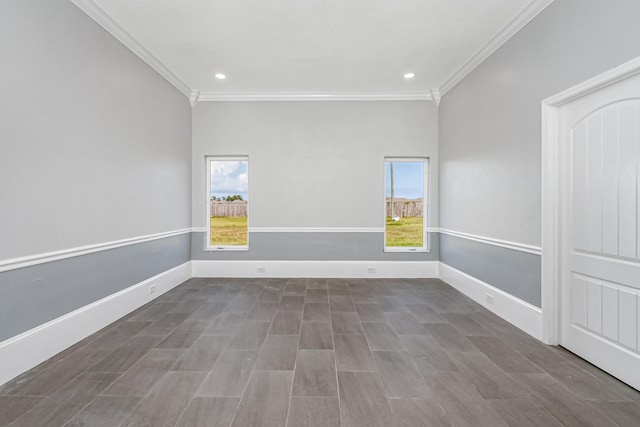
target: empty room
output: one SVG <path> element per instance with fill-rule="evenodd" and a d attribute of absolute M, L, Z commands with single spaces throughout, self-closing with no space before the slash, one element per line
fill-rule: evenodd
<path fill-rule="evenodd" d="M 278 0 L 1 0 L 0 9 L 0 426 L 304 427 L 543 426 L 640 426 L 640 2 L 636 0 Z"/>

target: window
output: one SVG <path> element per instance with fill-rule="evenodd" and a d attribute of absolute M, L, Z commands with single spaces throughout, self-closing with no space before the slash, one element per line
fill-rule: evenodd
<path fill-rule="evenodd" d="M 385 252 L 424 252 L 428 250 L 426 226 L 427 199 L 426 195 L 428 170 L 428 159 L 420 158 L 385 158 Z"/>
<path fill-rule="evenodd" d="M 206 217 L 209 224 L 207 228 L 207 250 L 248 250 L 248 157 L 206 157 L 207 181 L 207 199 Z"/>

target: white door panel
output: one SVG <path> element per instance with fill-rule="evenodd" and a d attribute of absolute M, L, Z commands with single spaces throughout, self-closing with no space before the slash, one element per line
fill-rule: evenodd
<path fill-rule="evenodd" d="M 636 75 L 570 102 L 561 108 L 561 124 L 562 228 L 561 327 L 560 342 L 564 346 L 640 390 L 640 196 L 640 76 Z"/>

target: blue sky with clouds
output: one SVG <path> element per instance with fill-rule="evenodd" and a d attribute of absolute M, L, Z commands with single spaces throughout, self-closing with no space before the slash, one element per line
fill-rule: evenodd
<path fill-rule="evenodd" d="M 227 160 L 219 161 L 215 160 L 211 162 L 211 197 L 225 197 L 231 195 L 241 195 L 244 200 L 248 200 L 248 161 L 237 161 Z"/>
<path fill-rule="evenodd" d="M 408 162 L 394 162 L 394 177 L 395 197 L 400 198 L 415 199 L 424 197 L 424 161 Z M 387 198 L 391 196 L 390 161 L 385 161 L 385 177 L 386 181 L 385 190 Z"/>

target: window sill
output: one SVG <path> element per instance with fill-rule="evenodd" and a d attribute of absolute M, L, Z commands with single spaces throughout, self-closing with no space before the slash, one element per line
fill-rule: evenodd
<path fill-rule="evenodd" d="M 426 253 L 430 252 L 429 249 L 425 248 L 415 248 L 395 247 L 385 247 L 384 250 L 385 253 Z"/>
<path fill-rule="evenodd" d="M 204 249 L 204 251 L 217 252 L 217 251 L 224 252 L 244 251 L 248 251 L 249 250 L 248 246 L 209 246 Z"/>

